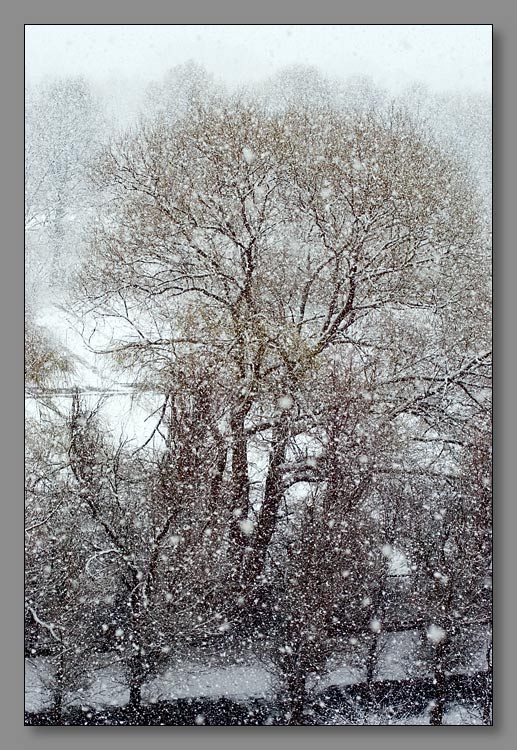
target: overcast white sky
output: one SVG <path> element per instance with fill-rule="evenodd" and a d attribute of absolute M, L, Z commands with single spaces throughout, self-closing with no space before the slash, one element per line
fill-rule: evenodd
<path fill-rule="evenodd" d="M 26 30 L 26 75 L 28 82 L 50 75 L 83 75 L 101 81 L 120 76 L 149 80 L 158 78 L 168 69 L 189 59 L 195 60 L 217 76 L 231 83 L 238 83 L 266 78 L 283 66 L 295 63 L 317 66 L 323 73 L 344 78 L 357 75 L 369 76 L 378 84 L 396 90 L 415 82 L 423 83 L 435 91 L 461 90 L 489 94 L 491 90 L 491 25 L 372 25 L 368 26 L 346 25 L 212 25 L 208 26 L 166 25 L 27 25 Z"/>

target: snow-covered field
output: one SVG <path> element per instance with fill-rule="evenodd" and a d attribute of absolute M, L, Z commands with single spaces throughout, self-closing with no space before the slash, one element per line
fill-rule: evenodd
<path fill-rule="evenodd" d="M 224 697 L 233 699 L 268 698 L 273 699 L 275 692 L 271 672 L 259 663 L 241 664 L 207 668 L 189 661 L 184 661 L 177 664 L 146 684 L 142 690 L 143 703 L 153 703 L 164 700 L 175 700 L 181 698 L 211 698 Z M 87 706 L 94 709 L 100 709 L 109 706 L 124 706 L 129 700 L 129 690 L 125 685 L 121 668 L 115 664 L 95 669 L 92 682 L 87 688 L 68 693 L 65 697 L 64 703 L 67 707 L 78 706 Z M 51 688 L 51 675 L 47 658 L 26 659 L 25 678 L 25 711 L 36 712 L 50 708 L 52 703 Z"/>
<path fill-rule="evenodd" d="M 181 698 L 208 697 L 224 697 L 234 699 L 263 698 L 272 698 L 274 694 L 274 688 L 271 673 L 260 664 L 238 665 L 230 665 L 226 667 L 220 667 L 202 668 L 198 665 L 186 663 L 179 668 L 171 669 L 145 686 L 142 692 L 144 701 L 151 702 Z"/>
<path fill-rule="evenodd" d="M 273 669 L 265 662 L 248 655 L 237 663 L 223 663 L 215 654 L 213 660 L 193 653 L 190 658 L 178 659 L 161 674 L 145 684 L 142 689 L 142 699 L 144 704 L 183 699 L 215 699 L 224 698 L 239 702 L 256 699 L 274 702 L 278 689 Z M 120 665 L 114 664 L 109 655 L 96 657 L 96 666 L 91 671 L 92 679 L 88 685 L 64 695 L 64 707 L 97 710 L 126 705 L 129 699 L 129 691 Z M 376 680 L 405 680 L 415 676 L 428 676 L 415 667 L 412 652 L 418 642 L 418 634 L 415 630 L 404 633 L 386 634 L 379 652 Z M 26 658 L 25 680 L 26 712 L 39 712 L 52 707 L 51 671 L 47 657 Z M 329 660 L 327 673 L 321 678 L 312 677 L 307 684 L 308 693 L 316 700 L 331 688 L 342 688 L 363 683 L 365 679 L 364 668 L 346 665 L 337 654 Z M 429 724 L 429 708 L 420 714 L 402 716 L 385 708 L 375 711 L 367 710 L 356 712 L 354 723 L 369 725 L 388 724 Z M 483 724 L 480 713 L 469 706 L 457 704 L 449 707 L 444 718 L 444 724 Z M 334 711 L 330 724 L 346 724 L 351 723 L 344 714 Z M 486 668 L 480 654 L 479 668 Z"/>
<path fill-rule="evenodd" d="M 260 698 L 273 701 L 275 696 L 275 685 L 271 672 L 259 663 L 205 668 L 190 662 L 184 662 L 146 684 L 142 691 L 143 703 L 151 703 L 188 698 L 223 698 L 244 702 L 251 699 Z M 90 687 L 65 696 L 64 704 L 67 708 L 80 707 L 86 710 L 100 710 L 115 706 L 124 706 L 129 700 L 129 690 L 124 686 L 121 673 L 114 665 L 98 670 Z M 50 709 L 52 704 L 49 686 L 49 671 L 45 659 L 27 660 L 25 678 L 26 700 L 25 708 L 27 712 L 36 712 Z M 396 715 L 393 711 L 384 709 L 359 711 L 353 723 L 359 725 L 429 725 L 430 705 L 427 710 L 419 714 Z M 460 703 L 450 706 L 444 715 L 443 725 L 479 725 L 483 723 L 480 711 Z M 343 686 L 359 682 L 360 674 L 344 666 L 332 671 L 318 686 L 318 692 L 331 686 Z M 326 723 L 332 725 L 350 724 L 346 715 L 337 710 L 329 713 Z"/>
<path fill-rule="evenodd" d="M 355 721 L 356 725 L 374 726 L 378 725 L 403 726 L 421 726 L 429 725 L 430 715 L 429 709 L 421 714 L 407 715 L 400 717 L 393 716 L 388 712 L 365 712 L 360 721 Z M 456 704 L 448 709 L 444 714 L 442 725 L 482 725 L 482 719 L 479 711 Z M 331 725 L 342 725 L 348 723 L 346 719 L 347 718 L 337 712 L 328 723 Z"/>

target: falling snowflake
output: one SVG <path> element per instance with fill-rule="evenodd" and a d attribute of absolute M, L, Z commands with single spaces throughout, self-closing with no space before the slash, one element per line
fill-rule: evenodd
<path fill-rule="evenodd" d="M 446 631 L 441 627 L 435 624 L 431 624 L 428 628 L 426 632 L 427 637 L 429 641 L 436 645 L 443 641 L 446 636 Z"/>

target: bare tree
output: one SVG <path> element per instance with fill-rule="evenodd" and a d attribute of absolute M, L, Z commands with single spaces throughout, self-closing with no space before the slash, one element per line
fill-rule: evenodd
<path fill-rule="evenodd" d="M 269 115 L 252 106 L 224 102 L 168 126 L 162 121 L 107 151 L 95 175 L 102 188 L 111 192 L 110 211 L 92 230 L 91 240 L 96 262 L 83 277 L 82 295 L 102 318 L 118 319 L 121 340 L 115 351 L 153 364 L 178 355 L 178 346 L 194 345 L 201 356 L 211 351 L 234 383 L 231 422 L 235 509 L 245 516 L 249 509 L 246 429 L 260 429 L 260 421 L 275 422 L 269 482 L 255 536 L 257 556 L 263 558 L 279 497 L 275 466 L 284 462 L 287 434 L 286 421 L 277 411 L 277 400 L 303 387 L 303 379 L 330 346 L 356 351 L 386 376 L 386 387 L 403 383 L 388 407 L 392 415 L 420 408 L 450 380 L 432 349 L 402 363 L 378 339 L 388 324 L 396 335 L 408 336 L 416 328 L 421 346 L 425 337 L 423 318 L 444 305 L 457 304 L 454 264 L 473 264 L 482 244 L 476 205 L 462 169 L 425 140 L 403 116 L 392 112 L 384 118 L 339 115 L 330 110 L 290 111 L 282 115 Z M 478 365 L 475 357 L 461 358 L 459 373 Z"/>

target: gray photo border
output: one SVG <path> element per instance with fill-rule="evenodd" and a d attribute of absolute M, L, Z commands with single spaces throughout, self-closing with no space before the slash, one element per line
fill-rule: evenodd
<path fill-rule="evenodd" d="M 513 540 L 517 510 L 512 497 L 512 461 L 517 419 L 515 394 L 511 389 L 517 354 L 511 323 L 517 300 L 511 279 L 517 279 L 517 258 L 510 241 L 516 191 L 516 97 L 511 71 L 515 71 L 517 11 L 511 0 L 442 0 L 429 4 L 415 4 L 414 0 L 364 0 L 351 8 L 336 0 L 269 0 L 251 4 L 236 0 L 191 0 L 187 3 L 154 0 L 143 5 L 135 0 L 95 0 L 73 7 L 64 0 L 21 0 L 2 12 L 0 55 L 2 84 L 2 199 L 0 203 L 2 214 L 1 333 L 2 337 L 1 482 L 3 500 L 1 532 L 2 615 L 0 619 L 2 652 L 0 667 L 2 696 L 0 701 L 2 746 L 10 748 L 66 748 L 72 743 L 79 750 L 95 744 L 128 750 L 145 743 L 154 748 L 171 746 L 226 748 L 263 746 L 264 740 L 290 747 L 310 747 L 316 742 L 332 749 L 350 741 L 354 747 L 371 747 L 380 742 L 387 748 L 435 747 L 438 741 L 469 749 L 488 744 L 495 748 L 511 747 L 514 720 L 512 687 L 517 669 L 513 623 L 517 622 L 517 606 L 511 573 L 517 546 Z M 440 737 L 421 727 L 316 727 L 268 728 L 266 738 L 259 728 L 214 727 L 202 729 L 186 727 L 88 728 L 23 727 L 23 339 L 23 126 L 24 24 L 155 23 L 293 23 L 332 24 L 460 23 L 493 24 L 494 138 L 494 328 L 497 358 L 495 398 L 495 552 L 497 580 L 495 597 L 496 665 L 494 728 L 452 727 L 443 729 Z"/>

